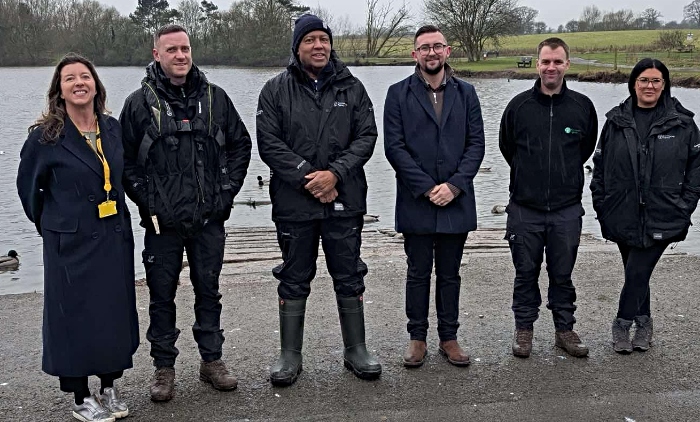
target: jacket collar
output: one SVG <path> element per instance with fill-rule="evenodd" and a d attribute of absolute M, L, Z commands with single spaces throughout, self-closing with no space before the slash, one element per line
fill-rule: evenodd
<path fill-rule="evenodd" d="M 426 86 L 423 80 L 414 73 L 409 78 L 409 86 L 412 93 L 424 110 L 430 117 L 437 126 L 441 128 L 445 123 L 451 112 L 453 107 L 452 107 L 456 97 L 456 84 L 452 77 L 448 78 L 445 83 L 442 113 L 441 118 L 441 122 L 438 122 L 434 108 L 430 101 L 426 92 Z"/>
<path fill-rule="evenodd" d="M 563 100 L 563 99 L 567 94 L 568 89 L 565 78 L 562 82 L 562 86 L 560 92 L 551 96 L 544 94 L 541 89 L 541 78 L 538 77 L 534 84 L 532 91 L 532 95 L 538 102 L 549 105 L 552 100 L 556 104 Z"/>
<path fill-rule="evenodd" d="M 80 132 L 68 117 L 64 123 L 64 127 L 60 135 L 62 146 L 82 161 L 102 179 L 104 180 L 104 170 L 101 163 Z M 115 134 L 116 128 L 108 117 L 101 114 L 98 118 L 102 147 L 109 164 L 112 165 L 118 157 L 116 153 L 117 147 L 117 142 L 122 142 Z M 116 181 L 112 180 L 113 184 Z"/>
<path fill-rule="evenodd" d="M 173 85 L 165 74 L 158 62 L 152 61 L 146 68 L 146 75 L 143 81 L 156 86 L 157 90 L 169 101 L 182 99 L 182 89 L 187 97 L 191 96 L 195 94 L 206 86 L 208 82 L 206 76 L 193 62 L 192 67 L 187 75 L 185 84 L 182 86 L 177 86 Z"/>
<path fill-rule="evenodd" d="M 679 116 L 684 115 L 692 119 L 695 114 L 688 110 L 675 98 L 668 96 L 662 96 L 659 101 L 658 107 L 660 108 L 651 127 L 661 126 L 664 131 L 667 127 L 680 123 Z M 606 118 L 612 123 L 622 128 L 631 127 L 635 126 L 633 112 L 634 100 L 630 95 L 625 101 L 614 107 L 606 114 Z"/>
<path fill-rule="evenodd" d="M 445 72 L 440 87 L 434 91 L 443 90 L 450 78 L 454 77 L 454 70 L 448 65 L 450 64 L 445 63 L 444 68 Z M 425 79 L 420 69 L 420 65 L 415 65 L 415 74 L 423 83 L 427 89 L 432 89 L 429 83 Z"/>
<path fill-rule="evenodd" d="M 331 50 L 331 55 L 329 63 L 332 68 L 332 74 L 325 76 L 324 86 L 334 83 L 342 82 L 341 86 L 350 85 L 354 80 L 351 73 L 347 67 L 338 57 L 335 50 Z M 296 80 L 304 85 L 311 86 L 309 84 L 310 78 L 299 61 L 296 55 L 291 55 L 287 68 L 290 73 L 296 78 Z"/>

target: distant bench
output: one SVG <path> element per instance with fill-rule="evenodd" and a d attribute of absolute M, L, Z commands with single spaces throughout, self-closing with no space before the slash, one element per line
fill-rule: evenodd
<path fill-rule="evenodd" d="M 517 61 L 517 65 L 520 69 L 520 67 L 531 67 L 532 63 L 532 56 L 521 56 L 518 62 Z"/>

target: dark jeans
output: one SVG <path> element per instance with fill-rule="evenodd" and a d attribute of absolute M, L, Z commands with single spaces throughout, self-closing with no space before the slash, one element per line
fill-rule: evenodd
<path fill-rule="evenodd" d="M 423 235 L 404 233 L 404 247 L 407 257 L 406 304 L 406 312 L 408 319 L 407 329 L 411 339 L 425 341 L 427 336 L 430 287 L 433 267 L 433 256 L 435 260 L 436 290 L 435 299 L 438 324 L 438 334 L 441 341 L 455 340 L 457 337 L 459 309 L 459 299 L 461 280 L 459 272 L 464 247 L 468 233 L 458 234 L 435 234 Z"/>
<path fill-rule="evenodd" d="M 194 310 L 195 314 L 195 322 L 192 328 L 194 338 L 198 345 L 200 354 L 204 361 L 210 362 L 221 358 L 224 338 L 220 324 L 221 306 L 219 288 L 219 277 L 223 262 L 225 235 L 223 222 L 208 222 L 197 236 L 189 238 L 183 238 L 173 230 L 164 230 L 158 235 L 148 229 L 145 236 L 143 258 L 150 295 L 150 303 L 149 307 L 150 323 L 147 333 L 147 338 L 151 344 L 151 353 L 156 367 L 172 367 L 179 352 L 175 345 L 180 332 L 176 325 L 176 309 L 175 300 L 177 285 L 183 262 L 183 251 L 187 252 L 191 281 L 195 296 Z"/>
<path fill-rule="evenodd" d="M 618 243 L 618 248 L 621 254 L 625 271 L 625 282 L 620 295 L 617 317 L 622 319 L 631 320 L 637 316 L 651 316 L 650 305 L 650 277 L 656 265 L 670 242 L 659 242 L 648 248 L 637 248 Z"/>
<path fill-rule="evenodd" d="M 275 278 L 279 281 L 278 294 L 281 299 L 306 299 L 311 291 L 310 284 L 316 274 L 319 243 L 320 237 L 329 273 L 333 281 L 335 293 L 342 297 L 357 297 L 365 291 L 364 277 L 367 273 L 367 265 L 360 259 L 361 234 L 364 222 L 362 216 L 335 218 L 296 222 L 276 222 L 277 238 L 282 253 L 283 263 L 272 269 Z"/>
<path fill-rule="evenodd" d="M 550 212 L 539 211 L 518 205 L 511 201 L 507 208 L 508 213 L 506 239 L 509 243 L 515 270 L 514 288 L 512 309 L 514 313 L 516 329 L 532 329 L 534 323 L 537 319 L 542 301 L 538 281 L 545 250 L 549 283 L 547 308 L 552 311 L 555 329 L 561 331 L 573 329 L 575 321 L 574 317 L 576 294 L 571 278 L 572 271 L 575 264 L 581 233 L 583 209 L 581 204 Z"/>

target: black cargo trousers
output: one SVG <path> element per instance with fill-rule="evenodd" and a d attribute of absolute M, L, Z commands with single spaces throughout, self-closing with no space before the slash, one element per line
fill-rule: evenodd
<path fill-rule="evenodd" d="M 219 277 L 223 264 L 225 233 L 223 221 L 209 221 L 198 234 L 191 237 L 184 238 L 173 229 L 162 229 L 160 234 L 156 234 L 152 229 L 148 228 L 145 235 L 143 257 L 150 297 L 149 312 L 150 322 L 146 337 L 151 344 L 151 353 L 155 367 L 173 367 L 179 351 L 174 345 L 181 331 L 176 327 L 176 310 L 175 299 L 178 282 L 183 262 L 183 250 L 187 253 L 191 282 L 195 297 L 194 309 L 195 319 L 192 329 L 194 338 L 197 343 L 201 357 L 207 363 L 221 358 L 224 338 L 220 323 L 221 309 L 219 286 Z"/>
<path fill-rule="evenodd" d="M 506 210 L 508 214 L 505 240 L 509 241 L 515 273 L 512 309 L 514 313 L 516 329 L 531 329 L 538 316 L 542 301 L 538 281 L 545 252 L 547 269 L 549 279 L 547 308 L 551 310 L 556 331 L 572 330 L 576 321 L 574 317 L 576 294 L 571 277 L 577 256 L 582 226 L 583 207 L 580 203 L 554 211 L 541 211 L 522 206 L 511 201 Z"/>
<path fill-rule="evenodd" d="M 320 239 L 324 253 L 328 270 L 333 282 L 336 295 L 342 297 L 356 297 L 362 295 L 365 289 L 364 278 L 368 271 L 367 267 L 360 257 L 361 235 L 364 222 L 362 215 L 350 217 L 336 217 L 306 221 L 290 222 L 276 222 L 278 242 L 282 253 L 283 263 L 273 269 L 273 275 L 279 281 L 278 294 L 281 299 L 305 299 L 309 296 L 311 289 L 310 285 L 316 274 L 319 243 Z"/>

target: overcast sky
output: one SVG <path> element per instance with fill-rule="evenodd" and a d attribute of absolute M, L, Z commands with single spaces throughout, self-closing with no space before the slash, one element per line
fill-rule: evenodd
<path fill-rule="evenodd" d="M 662 21 L 679 21 L 683 20 L 683 7 L 693 0 L 603 0 L 595 1 L 547 0 L 520 0 L 520 5 L 528 6 L 540 11 L 537 20 L 543 21 L 549 26 L 555 29 L 560 25 L 579 17 L 583 8 L 589 5 L 595 5 L 604 12 L 622 9 L 630 9 L 637 13 L 651 6 L 662 13 Z M 331 12 L 335 16 L 348 16 L 353 23 L 359 24 L 363 22 L 366 11 L 366 0 L 304 0 L 296 2 L 312 7 L 320 5 Z M 138 0 L 98 0 L 100 3 L 115 6 L 123 15 L 127 15 L 135 10 Z M 406 0 L 406 4 L 410 6 L 414 16 L 420 18 L 422 10 L 423 0 Z M 232 4 L 233 0 L 212 0 L 221 9 L 227 9 Z M 175 7 L 180 0 L 169 0 L 171 7 Z M 394 5 L 402 4 L 402 0 L 393 0 Z M 381 5 L 391 0 L 380 0 Z"/>

